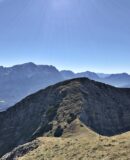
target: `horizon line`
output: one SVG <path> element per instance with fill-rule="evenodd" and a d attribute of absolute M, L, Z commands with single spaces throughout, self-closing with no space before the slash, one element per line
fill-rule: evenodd
<path fill-rule="evenodd" d="M 56 66 L 51 64 L 44 64 L 32 62 L 23 62 L 22 64 L 22 62 L 18 64 L 6 65 L 0 65 L 0 67 L 7 68 L 11 68 L 19 65 L 32 64 L 36 65 L 37 66 L 41 65 L 46 66 L 52 66 L 56 68 L 57 70 L 61 72 L 62 71 L 70 71 L 76 74 L 79 73 L 88 72 L 86 71 L 98 74 L 106 74 L 110 75 L 115 74 L 126 74 L 130 75 L 130 73 L 123 71 L 125 72 L 112 72 L 114 73 L 110 72 L 98 71 L 87 70 L 87 69 L 84 71 L 76 71 L 78 72 L 74 71 L 72 70 L 74 69 L 60 69 Z"/>

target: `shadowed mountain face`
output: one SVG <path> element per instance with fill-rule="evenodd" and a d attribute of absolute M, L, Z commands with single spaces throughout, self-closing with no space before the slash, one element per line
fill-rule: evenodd
<path fill-rule="evenodd" d="M 35 92 L 50 85 L 58 82 L 62 80 L 62 77 L 58 70 L 54 67 L 52 66 L 40 65 L 36 65 L 32 63 L 26 63 L 28 64 L 19 65 L 12 67 L 8 68 L 0 67 L 0 110 L 5 109 L 5 108 L 15 104 L 15 103 L 19 101 L 23 98 L 30 94 Z"/>
<path fill-rule="evenodd" d="M 116 88 L 97 82 L 84 78 L 80 78 L 78 79 L 69 80 L 49 87 L 34 94 L 26 98 L 11 108 L 4 112 L 0 112 L 0 156 L 1 156 L 10 151 L 15 147 L 21 144 L 23 144 L 37 137 L 46 135 L 51 136 L 60 137 L 67 129 L 75 119 L 79 118 L 86 126 L 90 128 L 94 131 L 102 135 L 110 136 L 122 133 L 130 130 L 130 89 L 122 89 Z"/>
<path fill-rule="evenodd" d="M 27 64 L 18 65 L 8 68 L 0 67 L 0 111 L 5 110 L 9 107 L 15 104 L 22 99 L 28 95 L 33 93 L 41 89 L 43 89 L 50 85 L 57 83 L 57 82 L 80 77 L 86 77 L 90 79 L 98 81 L 115 86 L 120 87 L 129 87 L 130 81 L 130 75 L 124 73 L 122 74 L 109 75 L 105 74 L 97 74 L 93 72 L 86 71 L 86 72 L 79 73 L 75 73 L 71 71 L 58 71 L 55 67 L 51 66 L 43 65 L 36 65 L 32 63 L 25 63 Z"/>

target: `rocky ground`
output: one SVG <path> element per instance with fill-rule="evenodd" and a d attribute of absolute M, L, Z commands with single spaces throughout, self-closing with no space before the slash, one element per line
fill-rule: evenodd
<path fill-rule="evenodd" d="M 29 151 L 25 153 L 22 155 L 17 154 L 19 149 L 18 148 L 14 150 L 15 151 L 10 153 L 14 153 L 15 156 L 11 158 L 11 154 L 5 155 L 7 156 L 1 160 L 54 160 L 129 160 L 130 156 L 129 147 L 130 149 L 130 134 L 128 131 L 127 133 L 116 136 L 110 137 L 101 136 L 92 131 L 86 127 L 77 119 L 78 120 L 75 120 L 70 128 L 70 132 L 66 132 L 61 138 L 49 137 L 41 137 L 36 140 L 35 143 L 37 142 L 38 146 L 33 148 Z M 26 144 L 26 147 L 24 144 L 25 149 L 27 146 L 28 149 L 29 144 Z M 32 146 L 32 142 L 31 141 L 30 146 Z"/>

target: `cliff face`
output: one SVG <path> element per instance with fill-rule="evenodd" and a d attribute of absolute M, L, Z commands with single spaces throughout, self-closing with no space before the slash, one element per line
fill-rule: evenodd
<path fill-rule="evenodd" d="M 26 98 L 5 112 L 0 113 L 0 156 L 1 156 L 10 151 L 15 147 L 21 144 L 23 144 L 37 137 L 46 135 L 51 136 L 60 137 L 67 129 L 76 118 L 78 118 L 87 126 L 96 132 L 100 134 L 108 136 L 115 135 L 120 133 L 125 132 L 130 130 L 130 89 L 122 89 L 116 88 L 84 78 L 77 79 L 69 80 L 49 87 L 34 94 Z"/>
<path fill-rule="evenodd" d="M 121 89 L 112 87 L 104 84 L 98 83 L 91 83 L 91 81 L 88 85 L 88 83 L 83 84 L 84 89 L 83 87 L 82 91 L 84 98 L 84 105 L 82 113 L 80 115 L 80 119 L 89 127 L 93 130 L 100 134 L 104 135 L 109 136 L 115 135 L 130 130 L 130 124 L 129 126 L 130 118 L 130 89 Z"/>

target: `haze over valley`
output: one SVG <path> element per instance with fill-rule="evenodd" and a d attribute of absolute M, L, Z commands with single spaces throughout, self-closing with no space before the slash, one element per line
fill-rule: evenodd
<path fill-rule="evenodd" d="M 0 111 L 2 111 L 9 107 L 10 107 L 27 96 L 41 89 L 48 87 L 48 86 L 68 79 L 72 79 L 82 77 L 86 77 L 93 80 L 101 82 L 118 87 L 125 88 L 129 88 L 130 86 L 130 77 L 127 73 L 113 74 L 100 74 L 88 71 L 79 73 L 75 73 L 71 71 L 68 70 L 60 71 L 53 66 L 45 65 L 37 65 L 33 63 L 29 62 L 31 63 L 20 64 L 22 65 L 16 65 L 12 67 L 0 67 L 0 91 L 1 89 L 0 96 Z"/>

